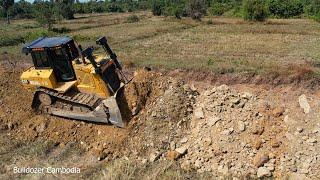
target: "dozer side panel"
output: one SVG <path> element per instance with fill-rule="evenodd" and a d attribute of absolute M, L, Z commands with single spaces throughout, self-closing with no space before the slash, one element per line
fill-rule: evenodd
<path fill-rule="evenodd" d="M 105 84 L 99 75 L 94 73 L 94 72 L 87 68 L 82 68 L 75 68 L 75 70 L 77 77 L 78 83 L 77 88 L 80 92 L 92 94 L 95 94 L 102 98 L 108 98 L 110 95 L 108 89 L 107 89 Z"/>
<path fill-rule="evenodd" d="M 39 87 L 44 87 L 52 89 L 56 87 L 57 83 L 52 69 L 36 69 L 33 67 L 30 68 L 24 72 L 22 74 L 20 78 L 24 86 L 24 87 L 28 88 Z"/>

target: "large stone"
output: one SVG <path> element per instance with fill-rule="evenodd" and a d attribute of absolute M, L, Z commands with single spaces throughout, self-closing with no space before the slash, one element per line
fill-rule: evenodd
<path fill-rule="evenodd" d="M 265 167 L 260 167 L 259 169 L 258 167 L 257 174 L 258 178 L 266 177 L 270 177 L 272 175 L 269 169 Z"/>
<path fill-rule="evenodd" d="M 258 154 L 254 157 L 253 162 L 253 163 L 256 167 L 260 167 L 262 166 L 269 161 L 269 156 L 265 154 Z"/>
<path fill-rule="evenodd" d="M 202 107 L 197 108 L 194 112 L 194 114 L 195 118 L 199 119 L 203 119 L 204 117 L 204 113 Z"/>
<path fill-rule="evenodd" d="M 255 139 L 252 145 L 253 148 L 257 150 L 259 150 L 261 147 L 263 143 L 261 139 Z"/>
<path fill-rule="evenodd" d="M 293 172 L 294 173 L 289 174 L 288 180 L 304 180 L 309 179 L 303 174 L 301 174 Z"/>
<path fill-rule="evenodd" d="M 242 121 L 238 121 L 238 130 L 241 132 L 245 131 L 245 129 L 246 127 L 244 122 Z"/>
<path fill-rule="evenodd" d="M 175 149 L 175 151 L 176 151 L 182 155 L 186 154 L 188 149 L 188 145 L 183 145 L 185 146 L 182 146 L 178 148 Z"/>
<path fill-rule="evenodd" d="M 308 138 L 306 142 L 311 143 L 316 143 L 318 141 L 314 138 L 309 138 L 309 140 Z"/>
<path fill-rule="evenodd" d="M 278 117 L 282 116 L 285 111 L 286 110 L 282 107 L 277 107 L 273 109 L 272 113 L 274 117 Z"/>
<path fill-rule="evenodd" d="M 214 126 L 217 122 L 221 120 L 221 118 L 214 116 L 213 116 L 209 118 L 207 124 L 210 126 Z"/>
<path fill-rule="evenodd" d="M 188 140 L 189 139 L 185 137 L 181 139 L 180 142 L 181 144 L 182 142 L 182 144 L 187 142 Z"/>
<path fill-rule="evenodd" d="M 182 155 L 176 151 L 168 151 L 166 154 L 166 158 L 169 160 L 175 160 L 177 159 Z"/>
<path fill-rule="evenodd" d="M 159 159 L 161 154 L 157 151 L 154 152 L 149 155 L 149 161 L 152 162 L 153 162 Z"/>
<path fill-rule="evenodd" d="M 300 97 L 299 95 L 299 103 L 300 107 L 304 110 L 304 114 L 305 112 L 306 114 L 310 112 L 311 109 L 309 104 L 307 100 L 307 98 L 303 93 Z"/>
<path fill-rule="evenodd" d="M 253 96 L 252 94 L 248 92 L 244 92 L 241 96 L 242 98 L 249 99 Z"/>

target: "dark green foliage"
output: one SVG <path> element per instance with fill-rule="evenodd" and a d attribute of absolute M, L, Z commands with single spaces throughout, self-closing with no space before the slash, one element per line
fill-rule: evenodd
<path fill-rule="evenodd" d="M 52 28 L 52 30 L 50 31 L 61 34 L 66 33 L 72 32 L 71 31 L 71 30 L 65 27 L 60 27 L 62 28 Z"/>
<path fill-rule="evenodd" d="M 166 7 L 165 8 L 164 14 L 167 16 L 173 16 L 177 18 L 178 19 L 179 19 L 183 16 L 187 16 L 187 15 L 184 2 L 175 1 L 177 2 L 168 3 Z"/>
<path fill-rule="evenodd" d="M 152 11 L 153 15 L 158 16 L 159 16 L 164 14 L 165 4 L 163 0 L 153 0 L 152 7 Z"/>
<path fill-rule="evenodd" d="M 320 10 L 314 17 L 315 20 L 319 22 L 320 22 Z"/>
<path fill-rule="evenodd" d="M 111 2 L 107 2 L 107 12 L 124 12 L 123 4 L 120 3 L 115 0 L 111 0 Z"/>
<path fill-rule="evenodd" d="M 127 18 L 127 22 L 130 23 L 138 22 L 139 21 L 139 17 L 136 15 L 131 15 Z"/>
<path fill-rule="evenodd" d="M 6 13 L 7 23 L 10 24 L 10 17 L 9 12 L 10 14 L 10 9 L 14 4 L 14 0 L 2 0 L 1 3 L 2 8 L 5 13 Z"/>
<path fill-rule="evenodd" d="M 0 47 L 7 46 L 12 46 L 17 45 L 21 43 L 24 43 L 24 38 L 19 36 L 17 37 L 1 36 L 0 37 Z"/>
<path fill-rule="evenodd" d="M 39 31 L 29 32 L 27 33 L 22 36 L 21 35 L 17 36 L 0 36 L 0 47 L 7 46 L 12 46 L 17 45 L 21 43 L 23 43 L 36 39 L 40 37 L 46 36 L 50 36 L 55 35 L 55 33 L 50 31 L 44 30 L 37 30 Z"/>
<path fill-rule="evenodd" d="M 50 30 L 52 29 L 52 26 L 55 22 L 55 18 L 56 14 L 54 10 L 54 2 L 44 1 L 39 0 L 34 2 L 35 6 L 36 14 L 36 18 L 39 24 L 45 26 Z"/>
<path fill-rule="evenodd" d="M 305 5 L 305 10 L 306 14 L 310 16 L 312 18 L 319 22 L 320 22 L 320 0 L 308 0 L 310 1 L 309 3 Z"/>
<path fill-rule="evenodd" d="M 243 15 L 245 20 L 254 21 L 264 21 L 268 16 L 268 12 L 267 7 L 264 0 L 244 0 L 243 5 Z"/>
<path fill-rule="evenodd" d="M 187 6 L 187 11 L 189 16 L 193 19 L 200 20 L 202 16 L 206 14 L 207 4 L 206 6 L 206 1 L 204 0 L 190 0 Z"/>
<path fill-rule="evenodd" d="M 33 3 L 23 0 L 14 2 L 13 0 L 0 0 L 1 9 L 0 10 L 0 17 L 4 18 L 8 17 L 25 18 L 34 18 L 39 16 L 43 10 L 39 10 L 39 1 L 46 5 L 51 4 L 50 14 L 44 19 L 51 19 L 52 22 L 61 19 L 73 19 L 75 13 L 91 13 L 114 12 L 131 12 L 141 10 L 151 10 L 154 15 L 158 16 L 162 15 L 167 16 L 173 16 L 179 19 L 185 16 L 189 16 L 194 19 L 199 19 L 208 12 L 210 15 L 221 15 L 239 17 L 244 17 L 248 20 L 257 20 L 261 21 L 265 19 L 269 13 L 272 17 L 283 18 L 287 18 L 305 16 L 318 20 L 320 19 L 320 0 L 106 0 L 108 1 L 98 0 L 83 1 L 75 0 L 37 0 Z M 44 24 L 53 24 L 48 22 Z M 40 20 L 44 22 L 48 20 Z"/>
<path fill-rule="evenodd" d="M 74 19 L 74 10 L 73 8 L 74 0 L 56 0 L 54 6 L 55 10 L 54 10 L 57 15 L 65 19 Z"/>
<path fill-rule="evenodd" d="M 33 5 L 31 3 L 24 0 L 23 0 L 16 2 L 13 6 L 12 15 L 18 18 L 33 18 L 35 17 Z"/>
<path fill-rule="evenodd" d="M 304 10 L 303 4 L 301 0 L 268 0 L 268 4 L 270 13 L 275 16 L 281 18 L 286 18 L 298 16 L 302 14 Z"/>
<path fill-rule="evenodd" d="M 228 0 L 212 0 L 210 4 L 209 11 L 210 14 L 213 15 L 218 15 L 218 16 L 222 15 L 226 12 L 230 10 L 235 6 L 235 2 Z"/>

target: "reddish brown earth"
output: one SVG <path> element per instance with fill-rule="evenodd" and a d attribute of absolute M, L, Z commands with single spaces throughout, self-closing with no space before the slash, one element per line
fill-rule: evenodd
<path fill-rule="evenodd" d="M 126 128 L 117 128 L 111 125 L 89 123 L 34 113 L 30 106 L 33 94 L 24 89 L 20 83 L 19 76 L 21 72 L 18 67 L 14 72 L 5 68 L 0 68 L 0 129 L 3 148 L 0 152 L 3 160 L 0 164 L 2 177 L 16 177 L 11 170 L 12 164 L 16 161 L 13 156 L 20 157 L 17 164 L 24 165 L 33 162 L 33 165 L 40 162 L 46 164 L 51 158 L 56 159 L 65 149 L 82 150 L 73 155 L 67 156 L 61 161 L 55 160 L 53 164 L 62 163 L 79 165 L 86 173 L 82 177 L 91 176 L 97 172 L 92 170 L 96 168 L 100 171 L 105 162 L 109 162 L 124 156 L 135 159 L 142 163 L 153 163 L 157 161 L 171 161 L 167 159 L 174 159 L 181 165 L 189 155 L 178 155 L 175 150 L 183 145 L 182 140 L 185 136 L 189 138 L 187 143 L 197 139 L 191 135 L 194 127 L 203 128 L 196 125 L 202 121 L 195 120 L 195 109 L 200 102 L 204 92 L 213 88 L 219 84 L 229 84 L 234 94 L 248 92 L 254 95 L 259 100 L 253 100 L 250 106 L 250 112 L 263 114 L 263 118 L 249 121 L 248 129 L 238 135 L 232 134 L 229 138 L 236 138 L 232 142 L 243 141 L 248 142 L 250 151 L 253 155 L 252 159 L 261 154 L 273 154 L 275 161 L 275 170 L 271 172 L 274 177 L 281 177 L 288 175 L 308 177 L 314 179 L 319 178 L 319 171 L 315 169 L 319 162 L 309 158 L 320 156 L 314 149 L 319 146 L 319 132 L 314 129 L 320 126 L 317 122 L 319 115 L 319 103 L 320 91 L 315 88 L 316 81 L 296 78 L 284 80 L 280 77 L 273 79 L 273 83 L 268 83 L 258 77 L 239 77 L 217 76 L 201 73 L 174 71 L 168 72 L 161 71 L 155 72 L 143 70 L 139 70 L 131 75 L 135 78 L 126 88 L 123 96 L 126 107 L 123 116 L 128 121 Z M 35 155 L 34 162 L 16 153 L 26 147 L 33 146 L 39 142 L 46 145 L 46 155 L 48 159 Z M 235 115 L 231 112 L 225 116 L 228 123 L 212 131 L 217 133 L 212 135 L 225 136 L 220 134 L 224 128 L 236 126 L 239 120 L 244 120 L 245 117 L 230 118 Z M 307 96 L 311 109 L 309 114 L 304 113 L 298 102 L 298 97 L 303 94 Z M 226 156 L 217 147 L 212 147 L 217 155 L 213 159 Z M 233 157 L 237 154 L 231 154 L 230 161 L 236 164 L 243 156 Z M 253 167 L 253 172 L 248 170 L 247 174 L 251 177 L 256 177 L 257 167 Z M 233 174 L 231 165 L 230 173 L 223 176 L 237 176 L 241 177 L 245 175 Z M 299 159 L 294 159 L 299 149 L 299 145 L 302 152 Z M 197 167 L 191 164 L 189 171 L 197 170 Z M 225 108 L 229 109 L 228 100 L 221 100 L 226 104 Z M 312 138 L 317 141 L 313 143 L 305 143 Z M 263 128 L 261 132 L 251 132 L 255 129 Z M 297 133 L 297 128 L 303 127 L 302 132 Z M 294 165 L 290 164 L 290 158 L 295 160 Z M 248 164 L 253 166 L 254 162 L 250 160 Z M 11 142 L 14 146 L 5 145 Z M 205 116 L 203 121 L 210 117 Z M 190 155 L 191 159 L 197 157 Z M 197 173 L 203 173 L 203 169 Z"/>

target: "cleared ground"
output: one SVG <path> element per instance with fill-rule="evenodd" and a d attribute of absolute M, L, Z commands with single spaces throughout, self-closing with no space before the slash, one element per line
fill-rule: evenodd
<path fill-rule="evenodd" d="M 111 45 L 124 63 L 137 66 L 148 66 L 169 69 L 178 68 L 197 71 L 212 72 L 216 74 L 250 74 L 268 76 L 285 76 L 289 75 L 315 77 L 319 77 L 320 55 L 320 24 L 308 19 L 297 19 L 283 20 L 271 19 L 264 23 L 251 23 L 236 18 L 206 17 L 200 22 L 196 22 L 189 19 L 178 20 L 170 17 L 154 17 L 148 12 L 134 13 L 139 16 L 140 22 L 129 23 L 127 19 L 131 14 L 127 13 L 119 14 L 101 14 L 79 15 L 75 20 L 63 21 L 56 23 L 55 28 L 66 28 L 69 32 L 60 34 L 48 32 L 43 28 L 38 26 L 33 20 L 14 20 L 11 25 L 3 24 L 0 28 L 1 42 L 13 40 L 16 44 L 18 40 L 30 41 L 42 35 L 67 35 L 72 36 L 85 47 L 91 45 L 95 46 L 97 50 L 101 51 L 94 41 L 101 36 L 107 36 Z M 4 46 L 0 47 L 1 60 L 6 59 L 24 59 L 30 60 L 21 53 L 22 44 L 17 44 L 13 46 Z M 8 53 L 5 57 L 4 52 Z"/>

